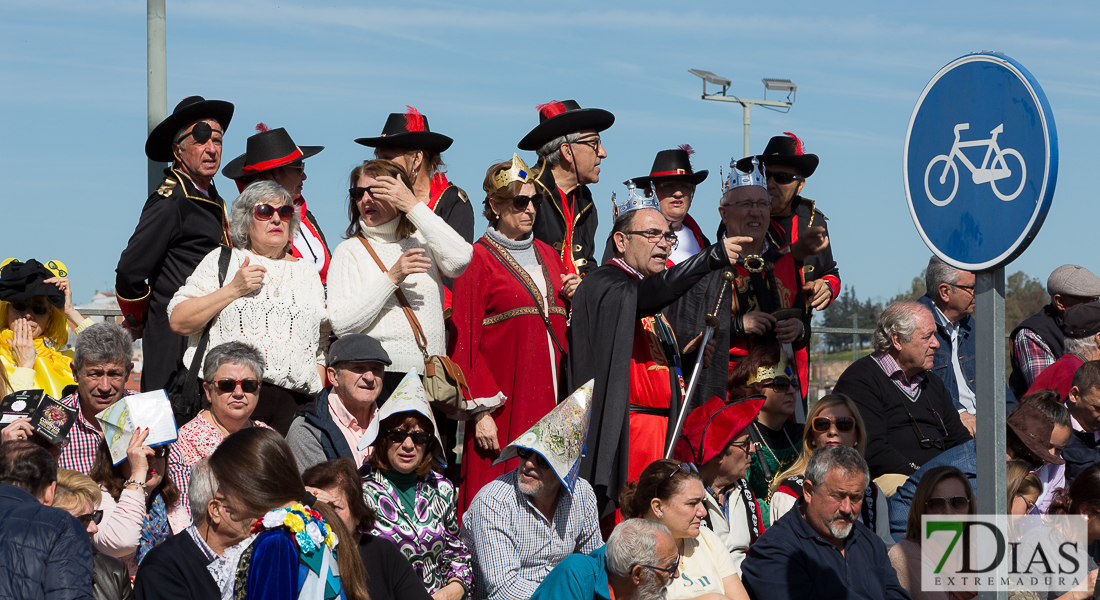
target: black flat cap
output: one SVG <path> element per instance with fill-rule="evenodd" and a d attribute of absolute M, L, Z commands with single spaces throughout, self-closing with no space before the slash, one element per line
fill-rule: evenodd
<path fill-rule="evenodd" d="M 364 334 L 351 334 L 341 337 L 330 346 L 327 365 L 332 366 L 341 362 L 375 362 L 390 366 L 392 362 L 388 354 L 379 342 L 372 337 Z"/>
<path fill-rule="evenodd" d="M 1066 310 L 1062 328 L 1066 337 L 1073 338 L 1082 338 L 1092 336 L 1100 332 L 1100 300 L 1087 303 L 1076 305 Z"/>

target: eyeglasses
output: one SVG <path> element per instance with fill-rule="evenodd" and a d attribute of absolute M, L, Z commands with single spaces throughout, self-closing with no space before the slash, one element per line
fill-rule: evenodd
<path fill-rule="evenodd" d="M 788 390 L 794 387 L 794 381 L 787 377 L 775 377 L 771 383 L 763 384 L 763 387 L 784 391 Z"/>
<path fill-rule="evenodd" d="M 545 469 L 549 469 L 550 465 L 542 455 L 537 453 L 530 449 L 526 448 L 518 448 L 517 453 L 522 460 L 527 461 L 534 455 L 536 464 L 540 468 Z"/>
<path fill-rule="evenodd" d="M 838 431 L 843 432 L 851 431 L 854 427 L 855 423 L 854 418 L 850 417 L 840 417 L 836 418 L 825 416 L 814 417 L 812 424 L 813 432 L 824 433 L 829 431 L 834 423 Z"/>
<path fill-rule="evenodd" d="M 779 184 L 788 184 L 798 180 L 804 179 L 804 176 L 797 174 L 777 172 L 767 172 L 767 179 L 772 179 Z"/>
<path fill-rule="evenodd" d="M 214 129 L 207 122 L 200 122 L 195 124 L 189 132 L 179 137 L 175 143 L 180 144 L 188 137 L 193 137 L 198 144 L 204 144 L 210 140 L 214 133 L 219 134 L 219 138 L 215 139 L 215 143 L 220 144 L 223 131 Z"/>
<path fill-rule="evenodd" d="M 286 165 L 282 168 L 289 170 L 297 171 L 300 173 L 304 173 L 305 169 L 304 161 L 299 163 L 295 163 Z"/>
<path fill-rule="evenodd" d="M 679 571 L 680 556 L 678 555 L 676 562 L 669 567 L 659 567 L 651 565 L 640 564 L 636 565 L 639 566 L 666 574 L 669 578 L 668 584 L 670 584 L 672 580 L 676 578 Z"/>
<path fill-rule="evenodd" d="M 23 312 L 27 311 L 29 307 L 33 314 L 40 316 L 47 315 L 50 311 L 50 305 L 46 303 L 30 303 L 26 301 L 13 301 L 9 303 L 16 312 Z"/>
<path fill-rule="evenodd" d="M 540 206 L 543 200 L 541 195 L 537 194 L 533 196 L 519 195 L 513 197 L 512 204 L 515 211 L 521 212 L 527 209 L 528 204 L 533 204 L 536 209 Z"/>
<path fill-rule="evenodd" d="M 912 424 L 917 432 L 918 436 L 919 444 L 922 449 L 927 449 L 936 448 L 940 450 L 945 450 L 945 445 L 943 437 L 933 439 L 925 437 L 911 412 L 906 408 L 907 412 Z M 932 414 L 936 416 L 939 422 L 939 427 L 944 437 L 948 435 L 946 427 L 937 411 L 931 407 L 926 407 Z"/>
<path fill-rule="evenodd" d="M 945 512 L 949 506 L 953 512 L 969 511 L 969 500 L 964 496 L 954 496 L 949 498 L 939 497 L 933 497 L 928 499 L 925 503 L 926 512 L 936 514 L 941 514 Z"/>
<path fill-rule="evenodd" d="M 399 429 L 390 429 L 386 435 L 388 440 L 394 444 L 403 444 L 405 440 L 411 438 L 415 446 L 425 446 L 430 439 L 428 433 L 421 431 L 410 431 Z"/>
<path fill-rule="evenodd" d="M 738 442 L 732 442 L 731 440 L 730 447 L 735 447 L 748 454 L 753 444 L 751 439 L 747 438 L 743 440 Z"/>
<path fill-rule="evenodd" d="M 771 203 L 771 199 L 766 200 L 759 200 L 755 201 L 747 200 L 725 204 L 724 206 L 732 206 L 741 211 L 748 211 L 755 208 L 766 209 L 770 209 Z"/>
<path fill-rule="evenodd" d="M 598 153 L 599 148 L 602 144 L 602 138 L 597 134 L 590 134 L 590 135 L 579 138 L 572 143 L 588 146 L 594 151 Z"/>
<path fill-rule="evenodd" d="M 952 287 L 964 290 L 969 292 L 971 296 L 975 296 L 975 290 L 976 290 L 975 286 L 968 286 L 953 284 L 947 284 Z"/>
<path fill-rule="evenodd" d="M 260 388 L 260 382 L 255 379 L 248 379 L 238 380 L 227 378 L 217 380 L 214 382 L 218 390 L 222 393 L 233 393 L 239 384 L 244 393 L 254 393 Z"/>
<path fill-rule="evenodd" d="M 76 517 L 83 527 L 87 527 L 89 523 L 93 522 L 98 525 L 102 520 L 104 512 L 103 510 L 94 510 L 93 512 L 87 513 Z"/>
<path fill-rule="evenodd" d="M 279 215 L 280 219 L 285 221 L 289 220 L 293 217 L 295 209 L 293 205 L 286 204 L 278 206 L 277 208 L 265 203 L 261 203 L 254 206 L 255 217 L 259 220 L 264 221 L 271 220 L 276 213 Z"/>
<path fill-rule="evenodd" d="M 628 231 L 624 233 L 629 235 L 633 234 L 642 236 L 650 243 L 658 244 L 662 240 L 668 243 L 675 249 L 678 244 L 678 239 L 675 233 L 667 231 L 663 231 L 655 229 L 641 231 Z"/>
<path fill-rule="evenodd" d="M 1016 496 L 1021 499 L 1025 502 L 1026 512 L 1029 513 L 1034 509 L 1036 503 L 1030 500 L 1026 497 L 1022 495 Z"/>

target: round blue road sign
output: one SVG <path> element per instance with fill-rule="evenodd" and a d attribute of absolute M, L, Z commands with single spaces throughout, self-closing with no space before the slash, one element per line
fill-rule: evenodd
<path fill-rule="evenodd" d="M 957 268 L 973 271 L 986 271 L 1005 265 L 1021 254 L 1039 231 L 1053 197 L 1057 172 L 1057 137 L 1053 115 L 1043 91 L 1029 72 L 1015 60 L 997 53 L 977 53 L 960 57 L 940 70 L 927 85 L 916 104 L 907 131 L 903 165 L 907 202 L 917 230 L 932 252 Z"/>

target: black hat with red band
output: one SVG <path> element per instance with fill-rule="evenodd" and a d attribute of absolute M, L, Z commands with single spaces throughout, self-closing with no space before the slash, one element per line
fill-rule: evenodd
<path fill-rule="evenodd" d="M 657 153 L 649 175 L 631 179 L 639 189 L 648 189 L 650 182 L 657 183 L 670 180 L 685 181 L 697 185 L 707 178 L 709 171 L 705 170 L 694 172 L 689 158 L 694 152 L 690 145 L 685 144 L 676 149 L 664 150 Z"/>
<path fill-rule="evenodd" d="M 594 108 L 581 108 L 575 100 L 553 101 L 537 106 L 541 122 L 518 143 L 519 150 L 535 151 L 545 144 L 559 137 L 586 130 L 602 131 L 611 127 L 615 120 L 614 115 L 606 110 Z"/>
<path fill-rule="evenodd" d="M 359 144 L 370 147 L 381 148 L 398 148 L 422 150 L 441 153 L 447 150 L 453 142 L 453 138 L 430 131 L 427 118 L 413 107 L 407 106 L 407 113 L 390 113 L 379 137 L 359 138 L 353 141 Z"/>
<path fill-rule="evenodd" d="M 795 134 L 786 131 L 783 136 L 775 136 L 770 139 L 763 153 L 755 156 L 758 161 L 766 167 L 774 165 L 784 165 L 796 168 L 803 177 L 810 177 L 815 171 L 819 163 L 819 159 L 817 155 L 805 153 L 804 144 Z M 737 169 L 747 173 L 752 170 L 751 162 L 754 157 L 750 156 L 739 160 L 736 164 Z"/>
<path fill-rule="evenodd" d="M 211 119 L 220 124 L 222 135 L 227 130 L 234 112 L 234 105 L 228 102 L 217 100 L 206 100 L 200 96 L 192 96 L 184 99 L 174 108 L 172 113 L 153 129 L 148 136 L 145 151 L 148 159 L 159 162 L 171 162 L 175 159 L 172 150 L 173 138 L 181 128 L 201 120 Z"/>
<path fill-rule="evenodd" d="M 222 173 L 227 178 L 236 180 L 298 162 L 315 155 L 323 150 L 324 146 L 297 146 L 284 128 L 270 129 L 261 122 L 256 128 L 259 132 L 247 139 L 246 152 L 232 160 L 223 168 Z"/>

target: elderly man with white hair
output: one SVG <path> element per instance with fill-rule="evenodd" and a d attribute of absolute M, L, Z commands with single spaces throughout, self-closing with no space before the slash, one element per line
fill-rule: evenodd
<path fill-rule="evenodd" d="M 856 403 L 866 427 L 868 464 L 873 478 L 886 474 L 905 475 L 878 483 L 889 495 L 909 475 L 935 456 L 970 439 L 971 435 L 961 421 L 951 396 L 940 378 L 931 371 L 939 343 L 936 337 L 936 323 L 930 311 L 918 302 L 898 302 L 888 307 L 879 318 L 874 335 L 874 352 L 850 365 L 838 379 L 833 393 L 846 395 Z"/>

